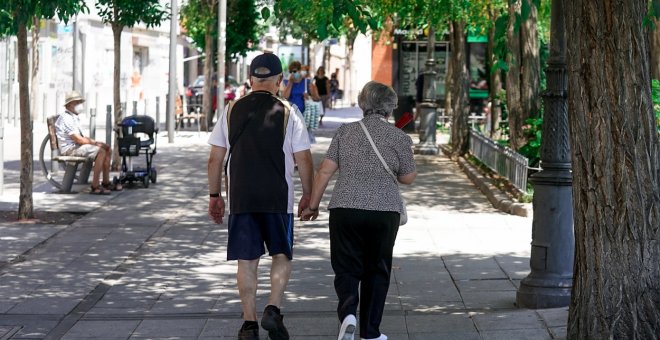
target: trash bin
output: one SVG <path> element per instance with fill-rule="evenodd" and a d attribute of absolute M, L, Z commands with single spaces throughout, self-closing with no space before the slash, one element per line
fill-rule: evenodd
<path fill-rule="evenodd" d="M 414 115 L 413 109 L 415 105 L 415 102 L 413 96 L 398 96 L 398 103 L 396 108 L 393 113 L 394 120 L 397 121 L 407 112 Z M 415 132 L 415 123 L 416 122 L 412 121 L 405 126 L 401 129 L 407 132 Z"/>

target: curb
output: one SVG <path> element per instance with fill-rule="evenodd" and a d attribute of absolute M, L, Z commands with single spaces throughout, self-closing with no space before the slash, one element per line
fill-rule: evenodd
<path fill-rule="evenodd" d="M 476 187 L 482 192 L 496 209 L 514 215 L 525 217 L 532 216 L 533 211 L 531 203 L 520 203 L 513 201 L 497 187 L 477 169 L 463 157 L 459 157 L 456 161 L 459 166 Z M 440 145 L 440 148 L 445 155 L 449 157 L 450 155 L 450 151 L 446 145 Z"/>

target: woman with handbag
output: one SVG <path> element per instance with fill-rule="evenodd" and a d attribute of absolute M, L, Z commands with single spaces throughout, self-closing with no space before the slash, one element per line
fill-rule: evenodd
<path fill-rule="evenodd" d="M 331 261 L 335 276 L 334 285 L 339 300 L 337 312 L 341 324 L 338 340 L 352 340 L 357 327 L 355 314 L 360 304 L 360 321 L 359 332 L 362 339 L 388 339 L 379 330 L 390 280 L 393 248 L 400 223 L 405 213 L 405 208 L 397 184 L 413 184 L 417 174 L 412 149 L 412 140 L 408 135 L 388 122 L 387 118 L 397 105 L 397 95 L 391 87 L 372 81 L 365 85 L 358 97 L 358 104 L 365 114 L 361 121 L 344 125 L 339 128 L 315 177 L 309 207 L 302 212 L 302 220 L 317 219 L 320 201 L 330 179 L 338 169 L 339 174 L 329 206 L 330 216 L 329 221 L 330 229 Z"/>

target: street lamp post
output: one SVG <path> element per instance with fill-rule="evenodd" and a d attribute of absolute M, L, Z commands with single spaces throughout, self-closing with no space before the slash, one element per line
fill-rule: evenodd
<path fill-rule="evenodd" d="M 434 155 L 438 153 L 438 147 L 436 143 L 436 124 L 437 120 L 436 85 L 435 79 L 437 74 L 435 66 L 434 52 L 435 50 L 435 31 L 431 28 L 429 28 L 428 36 L 427 57 L 425 64 L 425 68 L 423 82 L 423 101 L 419 106 L 420 128 L 419 136 L 420 142 L 415 148 L 415 153 L 426 155 Z"/>
<path fill-rule="evenodd" d="M 544 119 L 542 128 L 541 163 L 542 171 L 530 177 L 530 182 L 534 184 L 532 244 L 530 264 L 531 273 L 521 281 L 517 294 L 517 306 L 525 308 L 546 308 L 569 306 L 572 284 L 574 244 L 572 198 L 572 181 L 568 121 L 565 31 L 562 0 L 553 0 L 551 12 L 551 30 L 550 55 L 546 69 L 547 89 L 542 95 L 544 103 Z"/>
<path fill-rule="evenodd" d="M 174 143 L 174 133 L 176 112 L 175 99 L 177 95 L 176 72 L 176 52 L 177 40 L 178 18 L 178 14 L 177 1 L 171 1 L 170 41 L 169 52 L 169 72 L 168 79 L 169 85 L 168 90 L 167 119 L 168 143 Z"/>

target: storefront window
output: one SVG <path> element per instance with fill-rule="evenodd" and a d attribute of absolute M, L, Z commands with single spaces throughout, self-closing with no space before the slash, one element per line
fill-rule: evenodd
<path fill-rule="evenodd" d="M 403 41 L 401 44 L 399 69 L 400 91 L 399 95 L 415 97 L 416 91 L 415 82 L 420 73 L 424 71 L 427 57 L 427 47 L 428 45 L 426 41 Z M 435 49 L 434 58 L 436 62 L 436 99 L 440 99 L 444 97 L 445 91 L 445 81 L 447 57 L 448 50 L 446 42 L 436 42 Z"/>

